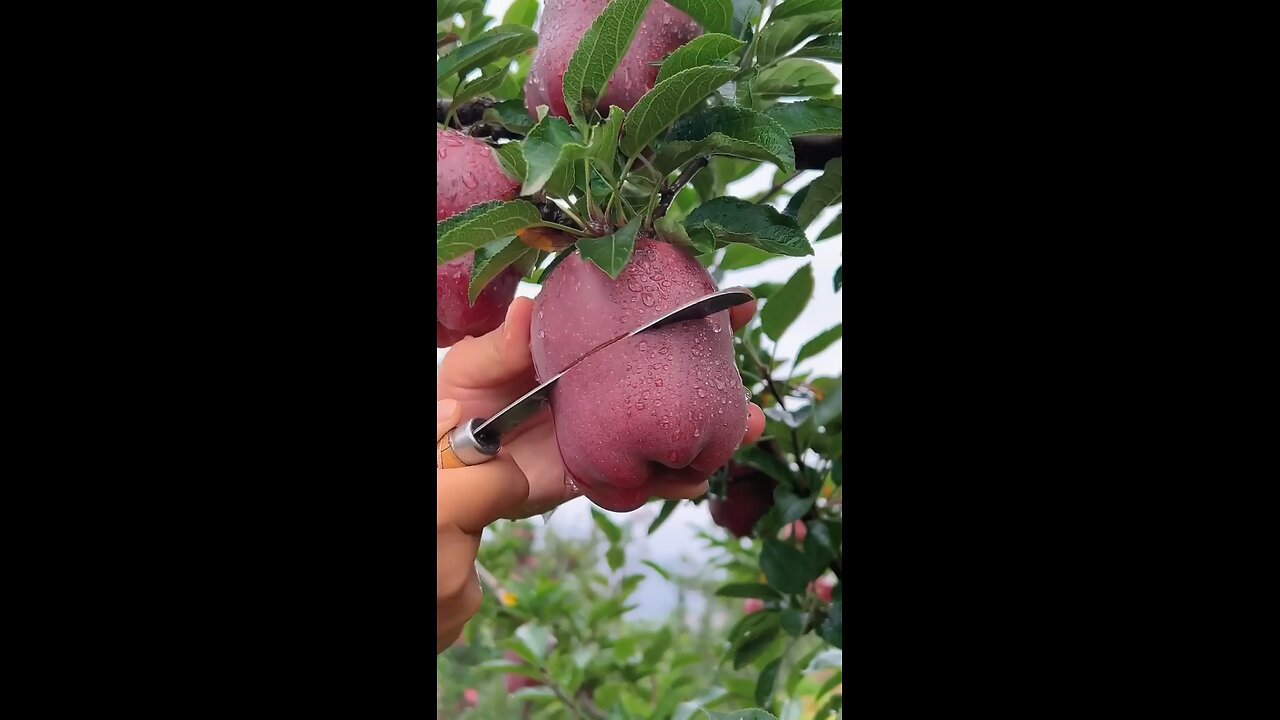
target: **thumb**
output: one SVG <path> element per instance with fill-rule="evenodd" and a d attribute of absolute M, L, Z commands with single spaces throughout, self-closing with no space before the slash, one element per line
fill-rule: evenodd
<path fill-rule="evenodd" d="M 456 426 L 460 413 L 460 407 L 457 401 L 450 399 L 445 399 L 437 401 L 437 442 Z"/>
<path fill-rule="evenodd" d="M 532 376 L 533 364 L 529 346 L 533 303 L 529 298 L 517 297 L 508 308 L 504 322 L 496 329 L 480 337 L 467 338 L 456 343 L 446 355 L 438 376 L 438 388 L 443 384 L 453 388 L 494 389 L 511 382 L 528 383 Z"/>

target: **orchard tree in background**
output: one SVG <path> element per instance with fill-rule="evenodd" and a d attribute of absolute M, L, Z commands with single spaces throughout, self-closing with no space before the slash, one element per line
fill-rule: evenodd
<path fill-rule="evenodd" d="M 536 32 L 538 2 L 516 0 L 501 19 L 486 16 L 482 0 L 437 2 L 437 345 L 442 348 L 500 325 L 520 279 L 539 284 L 531 347 L 540 379 L 561 371 L 588 350 L 678 305 L 714 290 L 727 271 L 814 253 L 807 230 L 818 241 L 840 241 L 841 214 L 819 231 L 817 216 L 842 204 L 842 102 L 827 62 L 842 62 L 840 0 L 547 0 Z M 566 374 L 550 400 L 558 435 L 567 476 L 599 507 L 629 513 L 653 497 L 676 497 L 710 478 L 710 515 L 728 534 L 703 537 L 718 549 L 730 582 L 716 589 L 650 566 L 687 590 L 737 599 L 738 622 L 717 631 L 711 618 L 689 629 L 682 614 L 658 628 L 621 621 L 642 575 L 622 575 L 628 530 L 594 510 L 609 573 L 597 568 L 592 546 L 561 545 L 541 566 L 509 527 L 495 527 L 480 552 L 490 599 L 465 634 L 469 643 L 438 658 L 439 712 L 466 708 L 471 717 L 619 718 L 834 718 L 842 712 L 842 377 L 807 377 L 794 369 L 841 338 L 840 323 L 807 340 L 793 359 L 775 356 L 778 341 L 810 302 L 817 281 L 840 289 L 843 272 L 817 279 L 808 263 L 784 281 L 751 288 L 762 303 L 756 318 L 734 334 L 725 311 L 702 321 L 681 323 L 611 347 Z M 775 167 L 772 188 L 753 200 L 728 196 L 725 187 L 764 164 Z M 766 429 L 759 443 L 740 449 L 748 396 L 766 412 Z M 666 500 L 648 531 L 656 531 L 681 501 Z M 785 185 L 806 169 L 817 176 L 791 195 Z"/>

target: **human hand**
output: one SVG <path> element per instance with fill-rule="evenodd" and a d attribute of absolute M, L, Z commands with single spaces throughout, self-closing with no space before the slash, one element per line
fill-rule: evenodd
<path fill-rule="evenodd" d="M 483 528 L 510 513 L 526 501 L 529 490 L 527 479 L 505 450 L 493 460 L 477 466 L 437 471 L 437 653 L 442 652 L 458 638 L 464 625 L 480 609 L 481 591 L 476 573 L 475 562 Z M 459 403 L 450 398 L 437 401 L 437 442 L 459 423 L 461 415 Z"/>
<path fill-rule="evenodd" d="M 437 398 L 455 398 L 462 404 L 462 418 L 488 417 L 505 407 L 537 385 L 530 348 L 530 328 L 534 302 L 518 296 L 509 308 L 503 324 L 483 337 L 462 339 L 447 353 L 437 375 Z M 529 487 L 527 500 L 510 517 L 528 517 L 551 509 L 574 497 L 575 493 L 565 481 L 566 473 L 559 451 L 549 406 L 543 408 L 503 438 L 503 447 L 527 478 Z M 764 431 L 764 415 L 758 406 L 749 403 L 747 425 L 743 444 L 754 442 Z M 746 324 L 755 314 L 756 302 L 730 308 L 730 320 L 734 331 Z M 673 486 L 662 495 L 669 499 L 692 499 L 706 492 L 706 483 L 693 486 Z"/>

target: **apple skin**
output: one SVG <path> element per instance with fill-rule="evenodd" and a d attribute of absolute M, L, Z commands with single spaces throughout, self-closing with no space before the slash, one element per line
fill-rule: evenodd
<path fill-rule="evenodd" d="M 819 579 L 809 585 L 808 589 L 816 594 L 823 603 L 831 603 L 834 585 L 831 581 L 824 579 Z"/>
<path fill-rule="evenodd" d="M 764 601 L 756 598 L 748 598 L 744 600 L 743 607 L 744 615 L 749 615 L 764 609 Z"/>
<path fill-rule="evenodd" d="M 563 80 L 571 58 L 591 25 L 608 4 L 608 0 L 547 0 L 539 27 L 539 40 L 525 85 L 525 103 L 531 118 L 537 120 L 537 106 L 548 105 L 550 114 L 564 118 L 570 117 L 563 95 Z M 643 95 L 653 88 L 660 68 L 652 65 L 701 34 L 698 24 L 683 12 L 661 0 L 653 0 L 643 16 L 630 46 L 612 75 L 598 104 L 599 109 L 603 114 L 613 104 L 628 112 Z"/>
<path fill-rule="evenodd" d="M 794 542 L 798 545 L 802 544 L 807 534 L 807 527 L 802 520 L 797 520 L 789 525 L 785 526 L 780 533 L 780 539 L 785 540 L 794 538 Z"/>
<path fill-rule="evenodd" d="M 437 223 L 483 202 L 514 199 L 519 193 L 519 183 L 505 175 L 487 143 L 452 130 L 437 129 L 437 155 L 436 176 Z M 473 306 L 468 301 L 471 271 L 475 254 L 468 253 L 437 267 L 436 284 L 437 319 L 436 332 L 438 348 L 448 347 L 468 336 L 479 336 L 491 331 L 501 324 L 513 299 L 521 274 L 517 269 L 508 266 L 479 293 Z"/>
<path fill-rule="evenodd" d="M 730 471 L 730 476 L 726 485 L 724 498 L 712 498 L 708 503 L 711 516 L 714 522 L 739 538 L 751 536 L 754 526 L 774 505 L 773 490 L 777 482 L 763 473 L 744 468 L 733 466 Z"/>
<path fill-rule="evenodd" d="M 531 328 L 531 348 L 538 381 L 542 382 L 582 360 L 553 387 L 549 398 L 559 447 L 569 480 L 599 507 L 625 513 L 639 507 L 651 497 L 693 497 L 704 482 L 731 457 L 745 435 L 748 401 L 733 357 L 732 330 L 727 309 L 704 319 L 685 321 L 619 341 L 582 359 L 585 354 L 682 304 L 717 290 L 709 273 L 688 252 L 667 243 L 638 238 L 631 260 L 616 281 L 576 252 L 565 260 L 549 276 L 537 297 Z"/>

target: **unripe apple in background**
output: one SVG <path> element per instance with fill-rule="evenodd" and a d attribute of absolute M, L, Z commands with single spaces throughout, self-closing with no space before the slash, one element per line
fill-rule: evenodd
<path fill-rule="evenodd" d="M 483 202 L 514 199 L 519 193 L 519 183 L 504 174 L 489 145 L 480 140 L 452 130 L 437 129 L 437 176 L 436 181 L 437 223 Z M 475 254 L 468 253 L 437 267 L 436 285 L 437 299 L 437 348 L 448 347 L 467 336 L 480 336 L 501 325 L 514 296 L 521 274 L 515 267 L 506 267 L 479 294 L 474 305 L 469 304 L 469 283 Z"/>
<path fill-rule="evenodd" d="M 753 598 L 748 598 L 744 600 L 743 607 L 744 615 L 749 615 L 764 609 L 764 600 Z"/>
<path fill-rule="evenodd" d="M 505 674 L 505 686 L 508 693 L 513 693 L 523 688 L 540 686 L 542 683 L 526 676 L 514 674 Z M 520 656 L 512 651 L 508 650 L 504 652 L 504 659 L 514 663 L 524 663 Z"/>
<path fill-rule="evenodd" d="M 638 238 L 630 262 L 615 281 L 580 254 L 572 254 L 553 271 L 536 297 L 530 344 L 539 382 L 546 380 L 582 359 L 551 391 L 550 402 L 560 453 L 570 480 L 597 506 L 620 513 L 635 510 L 651 497 L 693 497 L 715 470 L 728 461 L 745 436 L 748 401 L 734 359 L 729 312 L 724 310 L 704 319 L 684 321 L 615 343 L 583 359 L 589 351 L 632 330 L 670 310 L 718 289 L 708 271 L 688 252 L 671 244 Z"/>
<path fill-rule="evenodd" d="M 808 586 L 808 590 L 815 593 L 823 603 L 831 603 L 834 584 L 830 581 L 824 578 L 820 578 Z"/>
<path fill-rule="evenodd" d="M 608 0 L 547 0 L 538 29 L 539 40 L 525 85 L 525 103 L 530 116 L 536 120 L 538 105 L 548 105 L 550 114 L 568 119 L 569 113 L 564 101 L 563 80 L 570 61 L 590 26 L 608 5 Z M 701 34 L 700 26 L 681 11 L 661 0 L 653 0 L 645 12 L 630 46 L 612 75 L 598 104 L 599 110 L 604 114 L 612 104 L 628 111 L 654 86 L 660 68 L 651 64 L 660 62 L 673 51 Z"/>
<path fill-rule="evenodd" d="M 802 543 L 807 535 L 807 528 L 802 520 L 798 520 L 782 528 L 779 539 L 786 540 L 794 537 L 795 543 L 798 545 Z"/>
<path fill-rule="evenodd" d="M 730 474 L 726 485 L 724 498 L 712 498 L 709 503 L 710 514 L 714 522 L 738 538 L 750 536 L 754 526 L 774 505 L 773 490 L 777 482 L 763 473 L 738 466 L 731 466 Z"/>

